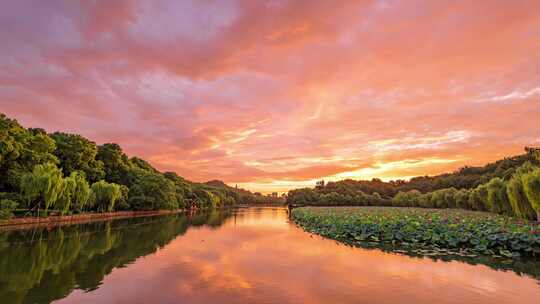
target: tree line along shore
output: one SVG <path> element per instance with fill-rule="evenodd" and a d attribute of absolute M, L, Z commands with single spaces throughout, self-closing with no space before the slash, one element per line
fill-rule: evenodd
<path fill-rule="evenodd" d="M 48 133 L 44 129 L 23 127 L 15 120 L 0 113 L 0 218 L 25 215 L 41 216 L 77 214 L 91 212 L 137 211 L 219 208 L 243 204 L 247 205 L 268 203 L 277 204 L 283 203 L 283 198 L 258 195 L 242 189 L 230 187 L 220 181 L 201 183 L 192 182 L 173 172 L 160 172 L 146 161 L 137 157 L 128 157 L 118 144 L 110 143 L 99 145 L 80 135 L 60 132 Z M 433 176 L 420 176 L 407 181 L 400 180 L 385 182 L 379 179 L 365 180 L 345 180 L 337 182 L 318 182 L 316 187 L 292 190 L 286 197 L 286 202 L 291 205 L 420 207 L 427 208 L 456 208 L 497 213 L 530 220 L 538 219 L 540 215 L 540 149 L 527 147 L 524 154 L 506 158 L 480 167 L 463 167 L 455 172 Z"/>
<path fill-rule="evenodd" d="M 318 182 L 316 188 L 306 188 L 293 190 L 288 193 L 287 200 L 288 204 L 300 206 L 304 205 L 321 206 L 388 206 L 397 207 L 448 208 L 454 208 L 488 212 L 530 220 L 540 220 L 540 149 L 527 147 L 524 154 L 506 158 L 480 167 L 464 167 L 455 172 L 434 176 L 427 176 L 415 177 L 408 181 L 401 180 L 384 182 L 379 179 L 374 179 L 370 181 L 345 180 L 336 182 Z"/>
<path fill-rule="evenodd" d="M 141 211 L 219 208 L 243 204 L 279 203 L 282 199 L 254 194 L 246 190 L 230 187 L 219 181 L 200 183 L 190 181 L 173 172 L 161 172 L 141 158 L 127 156 L 118 144 L 108 143 L 100 145 L 80 135 L 60 132 L 48 133 L 43 129 L 22 127 L 17 121 L 0 113 L 0 219 L 8 219 L 14 216 L 31 216 L 68 215 L 86 213 L 100 213 L 120 211 Z"/>

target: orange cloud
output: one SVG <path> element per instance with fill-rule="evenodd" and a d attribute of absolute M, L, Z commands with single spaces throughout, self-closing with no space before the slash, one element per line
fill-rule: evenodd
<path fill-rule="evenodd" d="M 540 119 L 540 44 L 537 39 L 540 26 L 540 4 L 529 1 L 447 2 L 403 1 L 315 1 L 308 5 L 295 1 L 153 1 L 151 5 L 142 1 L 115 1 L 114 5 L 100 1 L 82 4 L 58 0 L 45 4 L 40 1 L 15 2 L 4 5 L 0 15 L 0 110 L 28 125 L 80 133 L 101 143 L 114 141 L 124 146 L 128 153 L 146 158 L 162 170 L 174 170 L 188 178 L 200 181 L 218 178 L 232 184 L 239 183 L 253 190 L 271 191 L 312 184 L 313 180 L 345 177 L 368 178 L 378 173 L 384 178 L 403 178 L 413 175 L 434 174 L 468 164 L 477 165 L 519 152 L 526 145 L 539 145 L 540 137 L 532 125 Z"/>

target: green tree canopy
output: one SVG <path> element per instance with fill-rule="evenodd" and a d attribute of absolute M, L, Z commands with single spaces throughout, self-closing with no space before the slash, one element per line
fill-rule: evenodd
<path fill-rule="evenodd" d="M 143 210 L 147 209 L 151 210 L 168 209 L 176 209 L 184 205 L 183 202 L 183 197 L 177 191 L 177 186 L 170 180 L 164 177 L 162 174 L 154 173 L 137 168 L 132 171 L 134 178 L 134 180 L 130 188 L 130 196 L 129 205 L 136 209 Z"/>
<path fill-rule="evenodd" d="M 90 197 L 91 191 L 89 184 L 85 178 L 84 172 L 78 171 L 73 171 L 70 176 L 70 180 L 71 179 L 75 182 L 75 186 L 72 198 L 72 203 L 73 209 L 79 212 L 83 211 L 87 204 Z"/>
<path fill-rule="evenodd" d="M 530 172 L 534 170 L 534 166 L 529 162 L 528 162 L 518 168 L 516 172 L 508 182 L 507 185 L 507 195 L 514 214 L 519 217 L 526 219 L 533 219 L 536 217 L 536 213 L 532 207 L 525 193 L 524 189 L 523 180 L 523 176 Z"/>
<path fill-rule="evenodd" d="M 105 178 L 107 181 L 119 184 L 127 185 L 129 186 L 128 174 L 131 169 L 131 165 L 127 156 L 122 150 L 118 144 L 108 143 L 98 147 L 98 153 L 96 159 L 100 161 L 104 164 L 105 174 Z"/>
<path fill-rule="evenodd" d="M 489 211 L 496 213 L 503 214 L 503 213 L 508 214 L 512 214 L 512 209 L 509 201 L 507 195 L 506 183 L 500 178 L 493 178 L 487 185 L 488 192 L 488 196 L 487 200 Z"/>
<path fill-rule="evenodd" d="M 49 163 L 48 163 L 35 166 L 33 171 L 24 175 L 22 179 L 21 186 L 22 194 L 27 203 L 27 207 L 32 207 L 34 206 L 41 207 L 42 202 L 45 210 L 46 210 L 55 205 L 59 198 L 63 193 L 65 185 L 61 170 L 57 168 L 55 164 Z"/>
<path fill-rule="evenodd" d="M 54 154 L 59 159 L 61 167 L 65 175 L 70 175 L 73 171 L 78 170 L 84 172 L 89 182 L 94 182 L 103 179 L 105 175 L 104 165 L 102 161 L 96 159 L 98 152 L 97 144 L 79 135 L 56 132 L 51 135 L 51 138 L 55 141 L 56 147 Z"/>
<path fill-rule="evenodd" d="M 524 191 L 530 203 L 532 208 L 536 211 L 537 219 L 540 220 L 540 168 L 538 168 L 533 171 L 523 176 L 522 179 Z"/>
<path fill-rule="evenodd" d="M 114 210 L 117 201 L 122 198 L 122 191 L 120 185 L 113 183 L 109 183 L 102 180 L 92 184 L 91 189 L 90 201 L 93 208 L 101 212 L 110 212 Z"/>
<path fill-rule="evenodd" d="M 8 118 L 3 114 L 0 113 L 0 177 L 0 191 L 19 192 L 20 188 L 22 176 L 32 171 L 34 167 L 39 164 L 50 163 L 57 163 L 57 159 L 53 154 L 55 147 L 54 141 L 41 129 L 24 129 L 16 120 Z"/>

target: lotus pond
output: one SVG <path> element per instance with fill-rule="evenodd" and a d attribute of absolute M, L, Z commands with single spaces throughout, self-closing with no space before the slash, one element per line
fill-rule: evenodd
<path fill-rule="evenodd" d="M 306 231 L 355 246 L 364 247 L 382 246 L 393 251 L 427 256 L 452 255 L 467 257 L 490 256 L 497 258 L 516 259 L 523 256 L 535 259 L 540 258 L 540 225 L 522 220 L 487 213 L 450 209 L 443 210 L 433 209 L 376 207 L 305 207 L 292 210 L 292 219 Z"/>

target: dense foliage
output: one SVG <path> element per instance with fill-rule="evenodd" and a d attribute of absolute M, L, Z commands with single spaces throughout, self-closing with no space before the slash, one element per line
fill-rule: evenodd
<path fill-rule="evenodd" d="M 407 207 L 440 208 L 457 208 L 480 211 L 489 211 L 494 213 L 514 216 L 526 219 L 540 219 L 540 153 L 538 149 L 526 148 L 526 154 L 499 161 L 481 168 L 463 168 L 454 173 L 430 178 L 420 178 L 425 182 L 419 183 L 420 179 L 414 178 L 409 182 L 397 181 L 385 182 L 375 179 L 371 181 L 355 181 L 349 180 L 326 183 L 320 181 L 314 189 L 307 188 L 290 191 L 287 198 L 288 203 L 294 205 L 351 206 L 384 206 Z M 439 187 L 444 184 L 450 187 Z"/>
<path fill-rule="evenodd" d="M 26 129 L 15 120 L 0 114 L 0 218 L 10 218 L 15 208 L 26 209 L 29 213 L 47 214 L 51 212 L 64 214 L 93 211 L 136 210 L 151 210 L 189 208 L 210 208 L 231 206 L 238 203 L 249 203 L 261 199 L 249 191 L 229 187 L 222 183 L 204 184 L 191 182 L 172 172 L 161 173 L 144 160 L 136 157 L 128 157 L 118 144 L 110 143 L 99 145 L 79 135 L 57 132 L 50 134 L 41 129 Z"/>
<path fill-rule="evenodd" d="M 292 214 L 293 220 L 309 232 L 355 245 L 361 245 L 366 242 L 383 243 L 405 248 L 424 255 L 449 254 L 453 255 L 472 256 L 479 254 L 506 257 L 540 255 L 540 226 L 523 221 L 493 214 L 467 211 L 449 210 L 438 210 L 411 208 L 381 208 L 377 207 L 363 208 L 320 208 L 306 207 L 294 209 Z"/>

